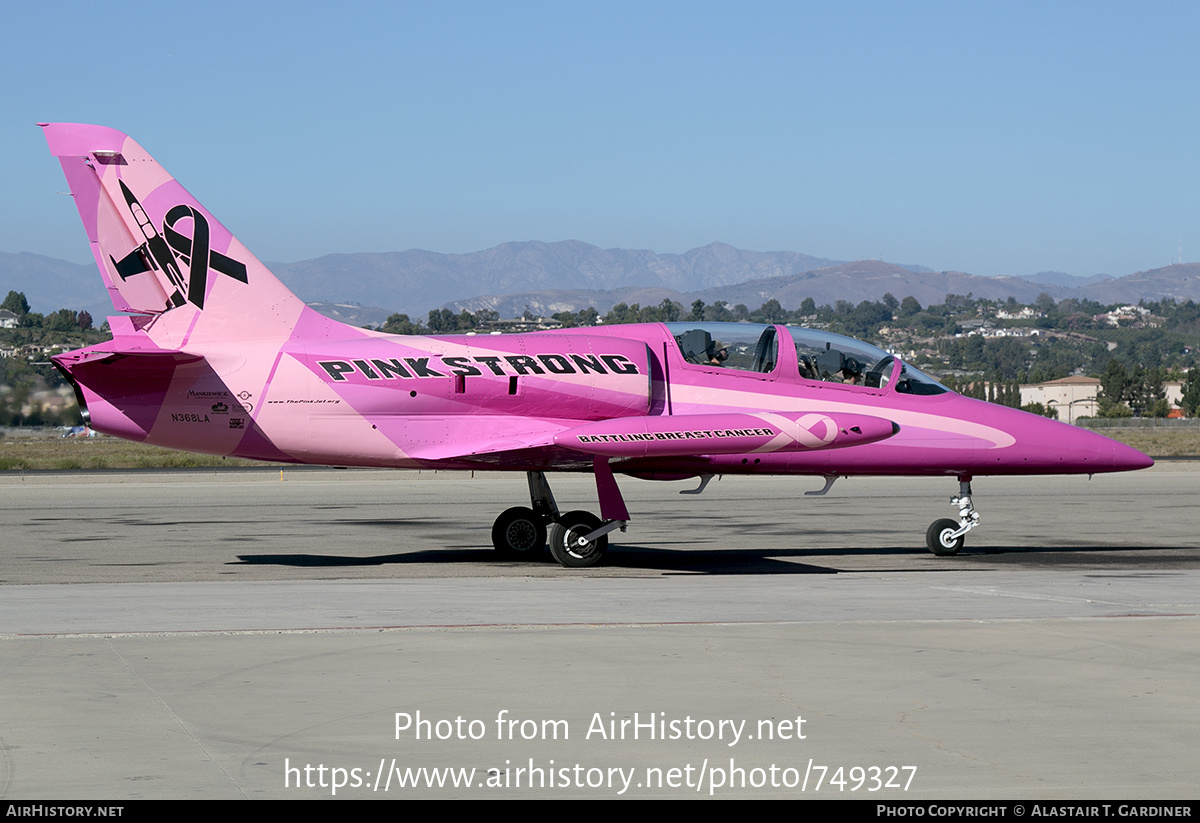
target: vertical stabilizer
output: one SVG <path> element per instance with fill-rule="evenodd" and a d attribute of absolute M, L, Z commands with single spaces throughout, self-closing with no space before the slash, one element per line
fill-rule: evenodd
<path fill-rule="evenodd" d="M 117 311 L 149 316 L 140 325 L 160 347 L 181 348 L 189 342 L 247 339 L 277 339 L 290 337 L 307 308 L 286 287 L 139 145 L 123 133 L 106 127 L 76 124 L 42 124 L 52 154 L 60 160 L 106 287 Z"/>

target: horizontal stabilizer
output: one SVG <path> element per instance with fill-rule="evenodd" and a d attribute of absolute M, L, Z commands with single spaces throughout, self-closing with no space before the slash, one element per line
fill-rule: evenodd
<path fill-rule="evenodd" d="M 199 355 L 173 349 L 165 349 L 158 346 L 147 336 L 138 332 L 136 323 L 140 318 L 125 316 L 114 316 L 108 318 L 113 339 L 85 348 L 53 355 L 51 360 L 69 372 L 79 365 L 136 358 L 147 363 L 174 364 L 192 363 L 204 359 Z"/>
<path fill-rule="evenodd" d="M 591 423 L 564 431 L 553 439 L 557 445 L 590 454 L 629 458 L 724 454 L 791 452 L 857 446 L 886 439 L 900 430 L 891 420 L 859 414 L 801 412 L 760 412 L 638 417 L 616 419 Z"/>

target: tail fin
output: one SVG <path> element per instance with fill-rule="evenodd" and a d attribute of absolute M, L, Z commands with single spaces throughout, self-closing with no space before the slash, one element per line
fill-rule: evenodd
<path fill-rule="evenodd" d="M 165 344 L 180 347 L 189 340 L 216 339 L 278 338 L 291 336 L 307 308 L 138 144 L 120 131 L 98 126 L 74 124 L 41 124 L 52 154 L 60 160 L 105 283 L 117 311 L 149 316 L 135 324 Z"/>

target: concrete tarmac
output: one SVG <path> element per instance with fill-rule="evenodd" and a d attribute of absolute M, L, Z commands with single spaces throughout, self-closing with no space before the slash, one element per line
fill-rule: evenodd
<path fill-rule="evenodd" d="M 498 512 L 528 501 L 523 475 L 308 470 L 35 474 L 0 476 L 0 798 L 6 798 L 798 797 L 878 799 L 1167 799 L 1197 797 L 1200 643 L 1200 549 L 1194 503 L 1200 490 L 1200 465 L 1182 461 L 1131 474 L 1094 477 L 977 479 L 974 492 L 983 521 L 957 558 L 935 558 L 922 547 L 929 522 L 953 515 L 954 479 L 849 479 L 821 499 L 802 495 L 821 483 L 797 478 L 724 478 L 697 498 L 676 494 L 693 484 L 620 480 L 633 517 L 627 534 L 615 534 L 606 565 L 582 570 L 492 559 L 489 526 Z M 551 477 L 561 510 L 596 507 L 590 477 Z"/>

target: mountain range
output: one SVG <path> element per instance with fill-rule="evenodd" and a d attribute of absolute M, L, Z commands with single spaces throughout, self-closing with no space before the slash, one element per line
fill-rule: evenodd
<path fill-rule="evenodd" d="M 603 313 L 619 302 L 655 305 L 668 298 L 689 306 L 696 298 L 710 304 L 718 300 L 755 308 L 772 297 L 791 310 L 811 296 L 818 305 L 881 299 L 886 292 L 900 299 L 911 295 L 924 305 L 942 302 L 948 292 L 1031 303 L 1044 291 L 1057 300 L 1069 297 L 1089 298 L 1105 304 L 1169 298 L 1200 300 L 1200 264 L 1179 264 L 1118 277 L 1102 275 L 1085 278 L 1052 271 L 1023 277 L 991 277 L 874 260 L 843 262 L 788 251 L 753 252 L 716 242 L 681 254 L 660 254 L 647 250 L 603 249 L 579 241 L 507 243 L 471 254 L 446 254 L 417 250 L 389 253 L 338 254 L 292 263 L 268 265 L 299 297 L 348 322 L 375 323 L 392 311 L 420 320 L 432 308 L 448 307 L 454 311 L 492 309 L 504 317 L 518 316 L 527 308 L 541 315 L 593 307 Z M 85 309 L 98 319 L 113 311 L 94 267 L 26 253 L 0 253 L 0 295 L 11 289 L 24 292 L 34 311 L 48 313 L 59 308 Z"/>

